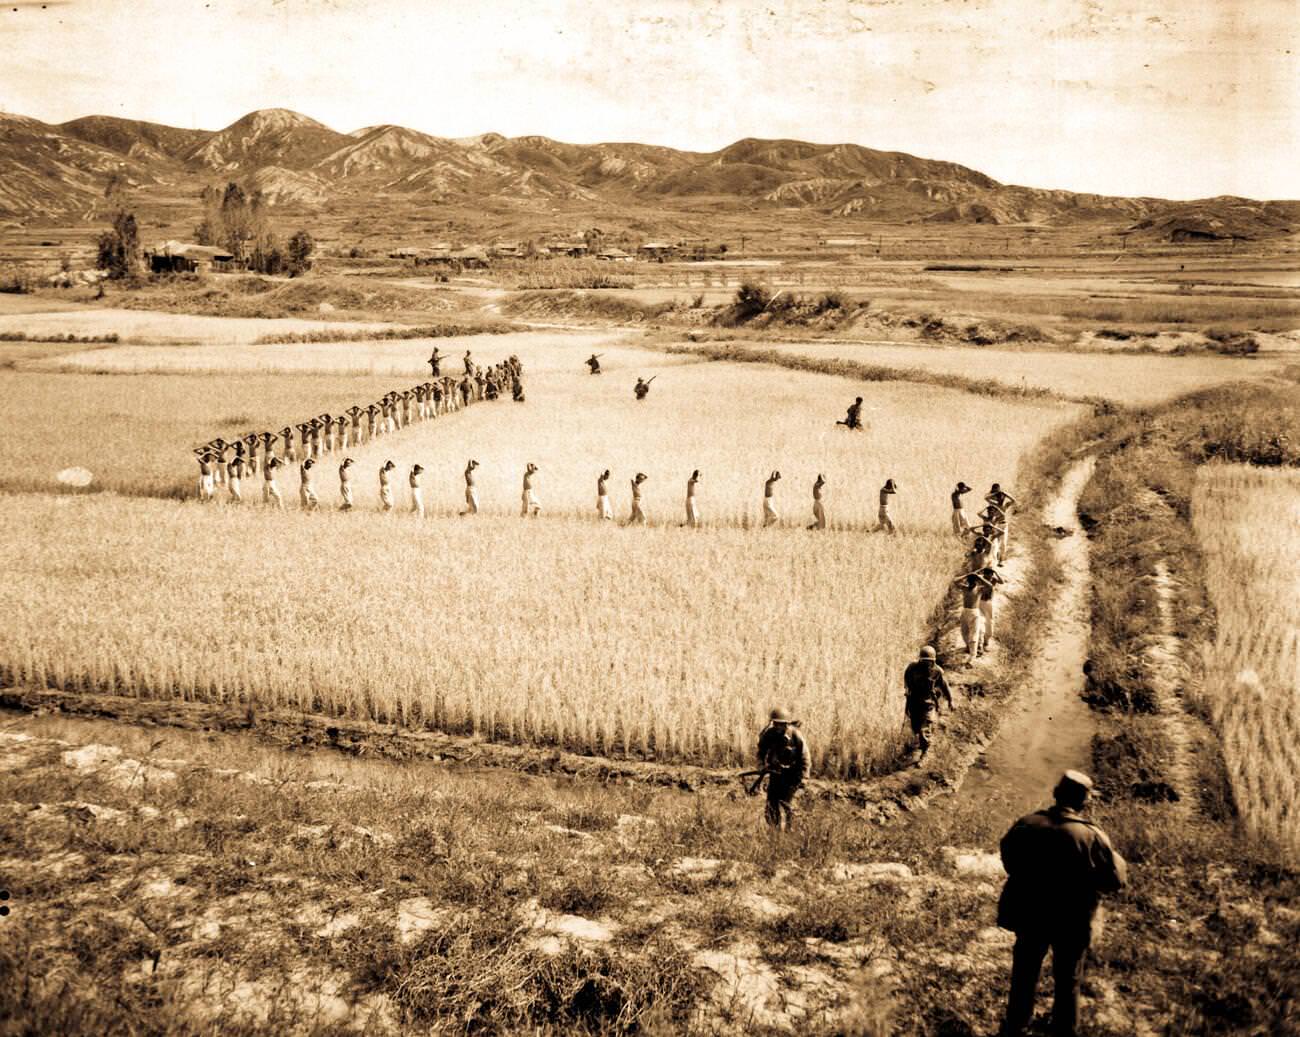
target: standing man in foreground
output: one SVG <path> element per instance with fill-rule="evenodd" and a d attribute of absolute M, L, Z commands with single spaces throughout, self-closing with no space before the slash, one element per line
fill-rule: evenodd
<path fill-rule="evenodd" d="M 1079 986 L 1100 896 L 1122 890 L 1127 880 L 1126 861 L 1114 851 L 1104 830 L 1081 815 L 1092 787 L 1091 778 L 1077 771 L 1066 771 L 1054 789 L 1054 806 L 1020 818 L 1001 840 L 1001 855 L 1008 877 L 998 904 L 998 926 L 1016 933 L 1009 1000 L 1001 1035 L 1015 1037 L 1024 1033 L 1032 1015 L 1037 983 L 1047 949 L 1052 949 L 1055 992 L 1051 1032 L 1059 1037 L 1073 1037 L 1077 1032 Z"/>
<path fill-rule="evenodd" d="M 920 650 L 918 659 L 907 666 L 904 673 L 906 719 L 910 724 L 913 735 L 920 752 L 915 764 L 919 767 L 930 747 L 933 727 L 933 713 L 940 711 L 939 699 L 941 694 L 951 711 L 953 705 L 950 691 L 943 669 L 937 664 L 935 648 L 926 644 Z"/>
<path fill-rule="evenodd" d="M 776 708 L 771 711 L 769 722 L 760 735 L 757 748 L 759 767 L 768 773 L 767 799 L 765 809 L 765 820 L 769 826 L 780 831 L 788 831 L 793 825 L 793 799 L 808 774 L 809 765 L 807 746 L 797 727 L 799 723 L 786 709 Z"/>

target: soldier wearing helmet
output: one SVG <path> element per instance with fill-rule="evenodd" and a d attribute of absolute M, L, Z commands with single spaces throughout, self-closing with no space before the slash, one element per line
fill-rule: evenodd
<path fill-rule="evenodd" d="M 1052 1033 L 1075 1035 L 1078 1024 L 1078 990 L 1101 895 L 1120 891 L 1127 881 L 1127 863 L 1112 847 L 1106 832 L 1082 815 L 1093 784 L 1086 774 L 1066 770 L 1053 791 L 1055 805 L 1020 818 L 1001 840 L 1000 853 L 1008 877 L 998 904 L 998 926 L 1016 933 L 1008 1005 L 1001 1033 L 1007 1036 L 1024 1034 L 1031 1018 L 1041 967 L 1049 947 L 1053 955 L 1054 993 Z"/>
<path fill-rule="evenodd" d="M 917 659 L 906 667 L 903 677 L 905 688 L 905 713 L 920 753 L 916 761 L 918 767 L 930 748 L 934 714 L 940 711 L 940 695 L 946 701 L 949 709 L 953 708 L 951 694 L 944 672 L 937 662 L 935 649 L 928 644 L 921 648 Z"/>
<path fill-rule="evenodd" d="M 809 760 L 806 742 L 798 730 L 799 723 L 788 710 L 778 707 L 771 710 L 769 722 L 760 735 L 757 748 L 758 763 L 768 776 L 768 782 L 765 818 L 768 825 L 780 831 L 790 830 L 793 823 L 793 799 L 808 774 Z"/>

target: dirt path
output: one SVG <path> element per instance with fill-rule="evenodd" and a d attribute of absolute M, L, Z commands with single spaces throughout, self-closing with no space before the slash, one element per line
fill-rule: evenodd
<path fill-rule="evenodd" d="M 1077 498 L 1091 476 L 1095 459 L 1089 458 L 1076 463 L 1065 476 L 1058 492 L 1042 516 L 1047 525 L 1070 530 L 1054 547 L 1065 578 L 1051 607 L 1052 617 L 1044 648 L 1025 682 L 1007 706 L 1008 711 L 993 741 L 969 771 L 952 801 L 951 810 L 955 815 L 1005 818 L 1007 822 L 1049 801 L 1051 787 L 1064 769 L 1089 770 L 1091 740 L 1096 725 L 1081 695 L 1090 628 L 1088 541 L 1078 530 L 1076 515 Z"/>

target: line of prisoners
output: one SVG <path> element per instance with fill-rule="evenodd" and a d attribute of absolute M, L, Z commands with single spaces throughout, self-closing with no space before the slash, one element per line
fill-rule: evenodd
<path fill-rule="evenodd" d="M 475 364 L 469 351 L 464 356 L 464 374 L 459 378 L 442 375 L 440 365 L 445 358 L 435 349 L 429 360 L 433 379 L 405 389 L 391 391 L 365 407 L 354 405 L 338 416 L 325 413 L 274 431 L 249 432 L 231 442 L 218 437 L 192 449 L 200 465 L 201 480 L 211 474 L 214 484 L 229 484 L 233 475 L 236 485 L 243 476 L 254 476 L 259 470 L 310 459 L 319 459 L 327 454 L 360 445 L 413 424 L 460 410 L 475 402 L 499 399 L 508 389 L 516 402 L 525 402 L 521 363 L 516 355 L 487 368 Z M 276 443 L 281 444 L 281 453 L 276 455 Z M 295 428 L 300 442 L 295 446 Z"/>

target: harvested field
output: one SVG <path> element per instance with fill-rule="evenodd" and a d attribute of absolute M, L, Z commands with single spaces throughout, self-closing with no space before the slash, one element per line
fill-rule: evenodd
<path fill-rule="evenodd" d="M 156 345 L 249 343 L 263 335 L 319 332 L 332 326 L 322 321 L 300 318 L 265 319 L 260 317 L 214 316 L 152 312 L 146 310 L 81 307 L 54 312 L 9 312 L 0 309 L 0 333 L 22 333 L 33 339 L 41 335 L 107 336 L 116 334 L 122 341 Z M 344 335 L 364 330 L 383 330 L 393 325 L 371 321 L 363 323 L 346 322 L 333 325 Z"/>
<path fill-rule="evenodd" d="M 336 412 L 361 399 L 375 399 L 394 386 L 391 379 L 317 375 L 291 377 L 248 374 L 198 378 L 181 375 L 136 375 L 128 377 L 44 373 L 0 369 L 0 395 L 7 401 L 0 423 L 0 491 L 55 491 L 67 488 L 58 475 L 68 468 L 86 469 L 93 478 L 90 488 L 138 495 L 179 496 L 192 493 L 197 470 L 190 448 L 219 436 L 226 438 L 257 428 L 275 428 L 329 409 Z"/>
<path fill-rule="evenodd" d="M 1246 359 L 1212 356 L 1129 355 L 962 347 L 914 346 L 887 343 L 764 343 L 760 347 L 818 361 L 843 361 L 898 370 L 903 378 L 908 371 L 990 380 L 1014 389 L 1038 389 L 1076 399 L 1099 398 L 1127 405 L 1140 405 L 1158 402 L 1217 383 L 1265 376 L 1279 369 L 1280 361 L 1257 358 Z M 701 348 L 726 349 L 726 342 Z"/>
<path fill-rule="evenodd" d="M 532 371 L 541 363 L 548 370 L 582 370 L 583 349 L 600 351 L 626 337 L 626 333 L 614 332 L 512 333 L 422 339 L 356 342 L 341 334 L 340 341 L 214 344 L 165 349 L 127 345 L 63 355 L 41 369 L 111 374 L 308 373 L 399 375 L 409 378 L 412 384 L 429 376 L 427 359 L 435 345 L 446 358 L 443 373 L 459 375 L 462 371 L 461 358 L 468 348 L 480 363 L 492 363 L 518 352 Z M 663 364 L 666 359 L 645 351 L 636 351 L 627 362 Z M 261 326 L 281 323 L 262 321 Z"/>
<path fill-rule="evenodd" d="M 1300 472 L 1235 465 L 1201 468 L 1193 501 L 1194 526 L 1205 555 L 1206 583 L 1218 616 L 1214 642 L 1205 648 L 1204 703 L 1219 730 L 1234 796 L 1247 828 L 1290 854 L 1300 849 L 1300 678 L 1300 611 L 1295 594 L 1300 584 Z"/>

